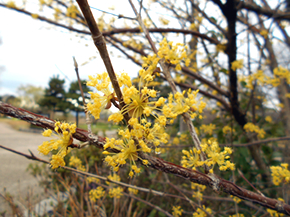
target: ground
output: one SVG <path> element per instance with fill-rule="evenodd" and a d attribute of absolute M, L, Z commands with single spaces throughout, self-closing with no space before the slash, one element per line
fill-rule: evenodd
<path fill-rule="evenodd" d="M 10 194 L 13 198 L 13 201 L 23 210 L 27 209 L 28 205 L 34 205 L 40 201 L 49 197 L 49 194 L 45 194 L 43 189 L 38 184 L 38 180 L 25 170 L 30 163 L 36 163 L 36 162 L 14 153 L 0 148 L 0 194 L 0 215 L 9 216 L 13 216 L 11 208 L 7 202 L 1 195 L 5 195 L 5 192 Z M 41 136 L 41 131 L 37 133 L 15 130 L 19 128 L 28 130 L 29 124 L 19 121 L 7 122 L 7 119 L 0 119 L 0 145 L 7 147 L 26 154 L 29 154 L 29 150 L 33 152 L 33 154 L 40 158 L 48 160 L 49 158 L 38 153 L 37 148 L 48 138 Z M 104 130 L 107 137 L 116 136 L 116 130 Z M 100 132 L 98 135 L 102 136 L 104 132 Z"/>
<path fill-rule="evenodd" d="M 38 185 L 38 180 L 31 175 L 26 170 L 29 163 L 35 162 L 24 157 L 5 150 L 0 148 L 0 192 L 4 196 L 5 191 L 12 195 L 14 200 L 17 204 L 27 206 L 26 203 L 34 203 L 43 198 L 43 191 Z M 6 123 L 0 122 L 0 145 L 28 154 L 29 154 L 29 148 L 34 154 L 38 156 L 37 147 L 46 139 L 41 134 L 37 133 L 33 133 L 27 132 L 17 131 L 13 129 Z M 11 212 L 7 206 L 7 202 L 0 196 L 0 212 L 7 211 L 5 216 L 10 215 Z M 44 159 L 48 158 L 42 157 Z"/>

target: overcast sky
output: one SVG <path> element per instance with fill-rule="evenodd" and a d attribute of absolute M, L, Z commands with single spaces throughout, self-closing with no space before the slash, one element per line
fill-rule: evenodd
<path fill-rule="evenodd" d="M 0 36 L 2 43 L 0 46 L 0 66 L 5 67 L 0 73 L 0 95 L 7 94 L 16 94 L 17 86 L 31 84 L 31 85 L 46 87 L 50 78 L 54 75 L 59 74 L 61 79 L 70 78 L 65 80 L 67 89 L 70 81 L 76 80 L 72 56 L 75 56 L 80 65 L 93 56 L 97 56 L 97 58 L 89 62 L 89 64 L 79 67 L 81 79 L 87 79 L 89 75 L 93 75 L 105 71 L 105 68 L 92 41 L 85 40 L 81 40 L 75 37 L 67 31 L 34 19 L 29 16 L 1 7 L 0 8 Z M 128 61 L 123 58 L 117 58 L 119 53 L 115 50 L 109 47 L 109 51 L 113 51 L 116 57 L 111 59 L 117 73 L 121 71 L 127 72 L 132 76 L 137 74 L 139 68 L 130 61 Z M 128 4 L 128 1 L 113 1 L 102 1 L 102 5 L 97 8 L 109 11 L 108 8 L 113 5 L 117 8 L 114 12 L 133 16 L 132 10 Z M 102 12 L 92 10 L 96 17 L 100 16 Z M 15 3 L 20 2 L 20 6 L 22 1 L 16 0 Z M 90 46 L 85 46 L 86 43 Z"/>

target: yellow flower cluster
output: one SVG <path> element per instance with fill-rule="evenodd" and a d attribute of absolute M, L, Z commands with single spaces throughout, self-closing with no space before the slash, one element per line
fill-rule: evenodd
<path fill-rule="evenodd" d="M 242 200 L 239 198 L 235 196 L 232 195 L 229 197 L 233 198 L 234 202 L 238 203 L 237 204 L 241 202 Z"/>
<path fill-rule="evenodd" d="M 60 166 L 65 166 L 64 158 L 67 153 L 69 152 L 68 147 L 68 146 L 72 144 L 73 141 L 72 134 L 75 133 L 76 128 L 76 124 L 69 125 L 68 123 L 64 123 L 56 122 L 55 125 L 55 129 L 54 129 L 57 134 L 55 134 L 54 135 L 50 129 L 44 131 L 42 135 L 46 137 L 50 137 L 53 134 L 53 135 L 58 137 L 60 139 L 51 139 L 50 141 L 46 141 L 41 144 L 43 145 L 38 146 L 38 151 L 44 155 L 48 155 L 49 152 L 53 150 L 58 150 L 58 152 L 56 155 L 52 155 L 52 159 L 50 163 L 51 163 L 52 169 L 58 168 Z M 63 133 L 61 134 L 59 133 L 59 129 Z"/>
<path fill-rule="evenodd" d="M 216 47 L 216 52 L 224 52 L 226 49 L 226 44 L 218 44 Z"/>
<path fill-rule="evenodd" d="M 232 128 L 228 126 L 224 126 L 223 128 L 223 132 L 224 134 L 233 133 L 235 132 L 235 129 L 232 129 Z"/>
<path fill-rule="evenodd" d="M 288 164 L 286 163 L 284 163 L 280 165 L 282 166 L 271 166 L 270 168 L 272 173 L 271 175 L 273 178 L 273 183 L 278 186 L 279 184 L 283 182 L 284 183 L 289 183 L 290 181 L 290 171 L 288 169 Z"/>
<path fill-rule="evenodd" d="M 241 60 L 236 60 L 231 63 L 231 69 L 235 71 L 238 69 L 242 69 L 243 67 L 243 59 L 239 59 Z"/>
<path fill-rule="evenodd" d="M 103 108 L 109 109 L 111 105 L 111 99 L 115 97 L 114 92 L 111 87 L 111 83 L 107 73 L 105 72 L 101 74 L 97 74 L 97 76 L 96 77 L 90 76 L 89 77 L 90 80 L 87 82 L 87 86 L 95 87 L 100 93 L 101 91 L 103 95 L 101 95 L 97 93 L 89 92 L 91 96 L 92 104 L 91 102 L 87 104 L 87 108 L 90 112 L 95 118 L 95 119 L 99 119 L 99 116 Z"/>
<path fill-rule="evenodd" d="M 86 180 L 88 183 L 99 183 L 100 181 L 100 179 L 93 177 L 87 177 Z"/>
<path fill-rule="evenodd" d="M 66 16 L 74 19 L 77 17 L 78 16 L 76 15 L 80 13 L 77 7 L 73 4 L 71 4 L 68 8 L 67 6 Z"/>
<path fill-rule="evenodd" d="M 202 201 L 203 199 L 203 193 L 202 193 L 206 188 L 206 186 L 205 185 L 201 185 L 196 183 L 191 183 L 191 188 L 193 191 L 192 197 L 197 199 L 198 201 Z"/>
<path fill-rule="evenodd" d="M 149 153 L 154 146 L 156 154 L 161 152 L 159 145 L 168 143 L 170 137 L 165 131 L 165 126 L 169 123 L 173 123 L 177 116 L 187 112 L 194 119 L 198 114 L 202 113 L 206 105 L 201 98 L 198 101 L 197 96 L 199 90 L 194 91 L 188 90 L 181 93 L 170 94 L 167 100 L 162 97 L 158 97 L 157 91 L 152 88 L 148 88 L 148 84 L 159 74 L 155 72 L 160 59 L 163 58 L 172 64 L 178 65 L 183 60 L 187 58 L 185 49 L 179 47 L 183 44 L 172 45 L 172 42 L 168 43 L 165 38 L 160 44 L 158 55 L 149 56 L 143 58 L 144 62 L 140 71 L 138 80 L 139 88 L 133 86 L 129 76 L 124 73 L 117 77 L 119 85 L 122 89 L 123 101 L 125 105 L 120 111 L 111 115 L 108 120 L 118 123 L 123 120 L 125 114 L 128 114 L 131 119 L 128 121 L 129 127 L 119 131 L 120 139 L 116 140 L 115 138 L 107 139 L 104 147 L 105 151 L 103 153 L 106 155 L 105 162 L 112 167 L 114 171 L 118 171 L 120 166 L 130 162 L 131 166 L 130 177 L 140 172 L 140 168 L 136 167 L 136 162 L 139 158 L 137 153 L 140 151 Z M 87 104 L 87 108 L 97 120 L 102 110 L 110 108 L 112 101 L 118 101 L 111 87 L 110 79 L 107 73 L 102 73 L 95 77 L 89 76 L 88 86 L 95 87 L 99 93 L 90 92 L 92 102 Z M 147 120 L 149 116 L 154 117 L 154 123 Z M 144 165 L 148 165 L 148 161 L 141 159 Z M 200 119 L 203 116 L 199 115 Z"/>
<path fill-rule="evenodd" d="M 260 31 L 260 35 L 264 37 L 266 39 L 267 38 L 269 33 L 268 32 L 268 31 L 264 29 L 265 30 Z"/>
<path fill-rule="evenodd" d="M 264 138 L 266 133 L 265 132 L 263 129 L 261 129 L 257 126 L 250 122 L 244 125 L 244 130 L 247 132 L 253 132 L 257 133 L 259 138 Z"/>
<path fill-rule="evenodd" d="M 145 81 L 149 82 L 153 80 L 154 76 L 154 71 L 156 68 L 159 62 L 160 58 L 155 54 L 153 56 L 149 55 L 146 57 L 142 57 L 142 58 L 144 62 L 142 65 L 142 69 L 138 71 L 141 78 Z"/>
<path fill-rule="evenodd" d="M 173 120 L 171 121 L 172 123 L 174 119 L 176 119 L 178 115 L 180 115 L 184 113 L 189 113 L 189 114 L 193 120 L 197 115 L 197 112 L 202 113 L 206 105 L 206 103 L 202 101 L 202 97 L 198 102 L 197 97 L 197 95 L 199 91 L 200 90 L 193 91 L 192 92 L 190 88 L 186 93 L 185 89 L 181 94 L 180 92 L 176 92 L 174 95 L 170 93 L 168 99 L 168 104 L 165 104 L 162 110 L 163 114 L 168 118 L 172 118 Z M 187 94 L 187 97 L 185 97 L 185 94 Z"/>
<path fill-rule="evenodd" d="M 285 79 L 288 84 L 290 84 L 290 71 L 280 66 L 273 70 L 274 75 L 273 77 L 267 76 L 265 74 L 262 70 L 258 70 L 257 72 L 252 74 L 248 76 L 243 76 L 245 77 L 241 78 L 241 81 L 245 81 L 246 83 L 245 87 L 250 89 L 253 90 L 253 87 L 254 81 L 257 81 L 258 85 L 262 86 L 269 85 L 273 87 L 276 87 L 280 85 L 281 81 L 281 79 Z"/>
<path fill-rule="evenodd" d="M 17 7 L 14 1 L 8 1 L 7 4 L 6 4 L 8 8 L 15 8 L 16 10 Z"/>
<path fill-rule="evenodd" d="M 37 14 L 31 14 L 31 17 L 34 19 L 36 19 L 40 16 Z"/>
<path fill-rule="evenodd" d="M 182 157 L 182 159 L 181 163 L 183 167 L 191 168 L 195 170 L 196 168 L 205 164 L 208 166 L 213 168 L 216 165 L 214 164 L 218 164 L 221 171 L 224 171 L 228 169 L 234 170 L 235 169 L 235 165 L 228 160 L 231 157 L 228 155 L 232 153 L 232 149 L 228 147 L 225 147 L 223 152 L 221 150 L 216 141 L 217 140 L 208 140 L 207 143 L 203 142 L 201 143 L 202 151 L 207 155 L 208 159 L 204 161 L 201 161 L 199 155 L 201 151 L 194 148 L 190 151 L 182 150 L 182 152 L 185 156 Z M 213 169 L 209 171 L 213 174 Z"/>
<path fill-rule="evenodd" d="M 114 198 L 119 198 L 123 195 L 122 191 L 123 193 L 123 189 L 120 187 L 116 187 L 118 188 L 113 188 L 109 189 L 109 196 L 112 198 L 116 197 Z"/>
<path fill-rule="evenodd" d="M 159 17 L 159 22 L 160 20 L 161 24 L 166 25 L 168 25 L 170 21 L 162 17 Z"/>
<path fill-rule="evenodd" d="M 177 66 L 174 68 L 179 71 L 181 70 L 181 64 L 180 66 L 181 61 L 185 60 L 185 66 L 189 66 L 190 62 L 190 60 L 187 56 L 186 50 L 184 49 L 187 49 L 187 46 L 183 46 L 185 45 L 181 43 L 176 43 L 174 46 L 172 41 L 168 43 L 165 37 L 162 41 L 162 42 L 159 43 L 160 47 L 157 54 L 160 58 L 164 58 L 166 62 L 167 62 Z"/>
<path fill-rule="evenodd" d="M 86 171 L 86 170 L 85 166 L 82 165 L 82 161 L 77 157 L 71 156 L 69 161 L 69 165 L 75 167 L 79 170 L 82 171 Z"/>
<path fill-rule="evenodd" d="M 139 41 L 137 41 L 133 38 L 132 38 L 128 40 L 124 42 L 123 41 L 123 46 L 126 47 L 130 46 L 129 45 L 137 49 L 142 49 L 143 46 L 141 42 Z"/>
<path fill-rule="evenodd" d="M 113 175 L 108 176 L 108 180 L 109 179 L 113 181 L 117 181 L 117 182 L 121 181 L 121 178 L 115 173 L 113 173 Z M 107 181 L 106 182 L 109 186 L 111 183 Z"/>
<path fill-rule="evenodd" d="M 287 69 L 283 67 L 280 66 L 276 68 L 273 71 L 274 75 L 281 79 L 285 79 L 288 85 L 289 83 L 290 85 L 290 71 Z"/>
<path fill-rule="evenodd" d="M 185 82 L 187 78 L 187 76 L 185 76 L 177 74 L 174 79 L 177 83 L 185 83 Z"/>
<path fill-rule="evenodd" d="M 210 214 L 212 213 L 212 210 L 209 208 L 207 208 L 203 205 L 202 205 L 203 210 L 200 209 L 201 208 L 197 208 L 196 212 L 193 213 L 193 217 L 205 217 L 208 215 L 203 211 L 204 210 Z"/>
<path fill-rule="evenodd" d="M 182 215 L 183 209 L 181 209 L 181 206 L 173 206 L 172 210 L 173 210 L 172 214 L 174 217 L 178 217 Z"/>
<path fill-rule="evenodd" d="M 267 122 L 272 123 L 272 117 L 270 116 L 266 116 L 265 119 Z"/>
<path fill-rule="evenodd" d="M 109 191 L 109 195 L 112 199 L 114 197 L 119 198 L 123 195 L 123 193 L 122 195 L 123 189 L 119 187 L 113 187 L 117 185 L 116 184 L 106 181 L 106 182 L 110 187 Z M 108 180 L 109 178 L 110 180 L 119 182 L 122 179 L 115 173 L 112 175 L 108 176 Z"/>
<path fill-rule="evenodd" d="M 211 123 L 208 125 L 203 124 L 200 126 L 200 130 L 201 130 L 206 134 L 212 135 L 213 134 L 213 130 L 215 130 L 216 126 L 216 125 Z"/>
<path fill-rule="evenodd" d="M 113 170 L 117 172 L 118 171 L 120 166 L 126 164 L 126 160 L 129 160 L 132 166 L 129 175 L 131 178 L 136 172 L 136 174 L 140 173 L 141 169 L 136 166 L 136 161 L 139 159 L 137 158 L 141 159 L 138 155 L 137 151 L 139 150 L 136 145 L 129 132 L 129 130 L 125 131 L 127 132 L 121 131 L 118 133 L 123 135 L 122 136 L 122 140 L 117 140 L 113 138 L 111 139 L 106 138 L 106 143 L 104 146 L 105 151 L 102 153 L 106 155 L 105 161 L 109 166 L 113 167 Z M 140 140 L 139 143 L 143 152 L 149 152 L 151 151 L 144 142 L 145 141 Z M 120 152 L 116 153 L 112 153 L 108 151 L 105 150 L 109 148 L 117 150 Z M 148 160 L 143 160 L 143 164 L 148 164 Z"/>
<path fill-rule="evenodd" d="M 136 195 L 138 192 L 138 190 L 133 188 L 128 188 L 129 193 L 132 194 Z"/>
<path fill-rule="evenodd" d="M 99 186 L 95 189 L 90 190 L 89 194 L 89 198 L 92 202 L 96 202 L 97 199 L 99 199 L 105 195 L 105 193 L 104 189 L 100 186 Z"/>

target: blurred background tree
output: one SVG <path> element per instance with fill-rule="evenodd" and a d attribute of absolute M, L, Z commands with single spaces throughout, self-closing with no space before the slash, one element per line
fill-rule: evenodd
<path fill-rule="evenodd" d="M 64 80 L 59 79 L 59 75 L 52 77 L 49 82 L 49 87 L 45 89 L 44 94 L 45 92 L 44 97 L 40 99 L 38 103 L 42 107 L 49 109 L 51 112 L 50 118 L 53 119 L 55 111 L 59 111 L 64 113 L 65 114 L 69 112 L 69 108 L 70 104 L 66 100 L 66 92 L 64 88 L 64 86 L 65 80 L 63 79 Z"/>
<path fill-rule="evenodd" d="M 70 103 L 69 108 L 71 110 L 75 112 L 76 116 L 76 124 L 78 127 L 79 121 L 79 113 L 81 112 L 84 114 L 85 109 L 83 103 L 83 97 L 82 97 L 78 81 L 74 81 L 70 83 L 70 87 L 68 92 L 66 95 L 66 100 Z M 81 80 L 82 89 L 84 93 L 85 100 L 88 104 L 88 100 L 90 99 L 90 94 L 87 92 L 91 91 L 89 87 L 86 85 L 86 81 L 85 80 Z"/>

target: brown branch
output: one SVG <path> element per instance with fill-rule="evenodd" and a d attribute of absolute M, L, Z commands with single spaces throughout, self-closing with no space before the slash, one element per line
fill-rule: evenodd
<path fill-rule="evenodd" d="M 61 27 L 65 29 L 79 33 L 85 34 L 87 35 L 91 33 L 89 31 L 77 29 L 70 26 L 67 26 L 65 25 L 54 21 L 42 16 L 38 16 L 37 20 L 43 21 L 56 26 Z M 32 13 L 27 11 L 23 9 L 17 8 L 9 8 L 10 9 L 18 12 L 23 13 L 30 16 L 34 13 Z M 2 3 L 0 3 L 0 6 L 7 8 L 8 8 L 7 5 Z"/>
<path fill-rule="evenodd" d="M 129 59 L 136 64 L 140 66 L 142 66 L 142 63 L 137 60 L 132 56 L 130 55 L 120 47 L 108 37 L 106 37 L 106 39 L 110 44 L 121 52 Z"/>
<path fill-rule="evenodd" d="M 206 174 L 193 170 L 182 167 L 169 162 L 167 162 L 162 159 L 145 154 L 141 153 L 141 158 L 149 161 L 148 166 L 154 169 L 159 170 L 163 172 L 172 174 L 190 181 L 207 186 L 218 192 L 221 191 L 248 201 L 259 204 L 263 206 L 277 211 L 285 214 L 290 215 L 290 206 L 280 201 L 266 197 L 264 197 L 258 194 L 240 187 L 229 181 L 223 179 L 213 174 Z M 7 104 L 0 101 L 0 113 L 9 116 L 23 120 L 43 128 L 54 129 L 54 124 L 56 122 L 47 118 L 19 108 Z M 106 140 L 102 137 L 98 137 L 91 135 L 85 130 L 77 128 L 75 134 L 74 132 L 73 137 L 81 141 L 85 142 L 90 141 L 92 145 L 97 147 L 102 148 Z M 81 173 L 85 175 L 94 176 L 93 174 L 82 172 Z M 72 170 L 76 171 L 75 169 Z"/>
<path fill-rule="evenodd" d="M 208 36 L 205 34 L 200 33 L 197 31 L 187 30 L 183 29 L 167 28 L 151 28 L 147 31 L 154 33 L 181 33 L 185 35 L 191 35 L 202 38 L 214 44 L 219 44 L 221 43 L 217 40 Z M 37 19 L 54 25 L 60 27 L 79 33 L 80 33 L 88 35 L 92 34 L 89 31 L 77 29 L 70 26 L 67 26 L 63 24 L 54 21 L 42 16 L 38 16 L 38 18 Z M 110 36 L 115 34 L 130 33 L 141 33 L 140 29 L 138 28 L 122 28 L 118 29 L 114 29 L 109 31 L 106 31 L 102 32 L 103 36 Z M 31 16 L 33 13 L 27 11 L 23 9 L 17 8 L 9 8 L 10 9 Z M 0 6 L 7 8 L 8 8 L 7 5 L 0 2 Z"/>
<path fill-rule="evenodd" d="M 220 42 L 216 39 L 210 37 L 197 31 L 183 29 L 169 28 L 147 28 L 148 32 L 153 33 L 181 33 L 185 35 L 192 35 L 203 39 L 209 41 L 209 42 L 218 45 L 216 44 L 220 44 Z M 104 36 L 116 34 L 125 33 L 141 33 L 141 32 L 140 28 L 121 28 L 119 29 L 114 29 L 110 31 L 104 31 L 103 34 Z"/>
<path fill-rule="evenodd" d="M 277 141 L 290 140 L 290 137 L 284 136 L 286 137 L 273 138 L 257 141 L 248 143 L 236 144 L 219 144 L 220 147 L 248 147 L 260 144 L 265 144 L 271 142 Z M 191 147 L 194 145 L 186 145 L 166 146 L 162 146 L 162 145 L 159 147 L 166 148 L 180 148 L 187 147 Z"/>
<path fill-rule="evenodd" d="M 102 32 L 100 31 L 91 11 L 89 6 L 87 0 L 77 0 L 77 2 L 87 22 L 87 24 L 90 30 L 94 43 L 98 50 L 101 56 L 106 68 L 111 81 L 112 85 L 120 103 L 120 109 L 122 109 L 125 105 L 123 101 L 123 98 L 121 90 L 115 73 L 107 50 L 106 43 L 103 36 Z M 129 115 L 124 113 L 124 117 L 127 123 L 129 120 Z"/>
<path fill-rule="evenodd" d="M 195 78 L 201 82 L 208 85 L 209 86 L 221 94 L 227 97 L 231 96 L 230 95 L 229 92 L 226 91 L 221 88 L 217 85 L 201 76 L 200 74 L 195 73 L 188 68 L 186 67 L 182 67 L 182 72 Z"/>
<path fill-rule="evenodd" d="M 290 13 L 288 12 L 284 12 L 280 10 L 274 10 L 269 8 L 263 7 L 258 6 L 258 5 L 253 3 L 252 1 L 251 3 L 248 1 L 240 1 L 239 5 L 239 9 L 246 9 L 250 11 L 256 12 L 259 15 L 264 15 L 268 17 L 275 18 L 273 19 L 286 20 L 290 20 Z"/>

